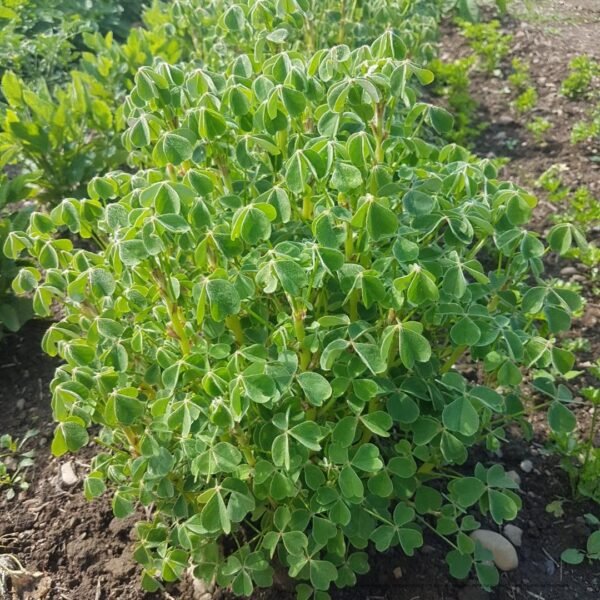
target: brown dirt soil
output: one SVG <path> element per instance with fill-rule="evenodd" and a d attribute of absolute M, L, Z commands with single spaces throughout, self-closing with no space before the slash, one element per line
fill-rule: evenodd
<path fill-rule="evenodd" d="M 138 600 L 156 598 L 194 599 L 189 582 L 159 594 L 145 594 L 139 590 L 139 569 L 132 558 L 131 520 L 121 521 L 113 518 L 108 496 L 90 504 L 83 498 L 81 482 L 66 490 L 60 483 L 60 465 L 70 459 L 80 479 L 84 476 L 93 447 L 73 458 L 51 459 L 49 449 L 52 430 L 48 384 L 57 363 L 45 357 L 39 348 L 45 325 L 33 321 L 19 334 L 0 340 L 0 431 L 18 437 L 34 426 L 40 431 L 27 446 L 37 450 L 36 464 L 27 472 L 31 487 L 10 501 L 0 492 L 0 553 L 13 553 L 35 577 L 26 580 L 18 597 L 34 600 Z M 472 580 L 460 583 L 449 578 L 444 559 L 447 548 L 433 536 L 425 534 L 426 545 L 410 559 L 395 551 L 372 555 L 372 571 L 353 589 L 332 592 L 333 600 L 600 600 L 600 565 L 585 563 L 574 568 L 560 563 L 560 553 L 567 547 L 583 547 L 590 531 L 582 515 L 588 511 L 600 516 L 597 505 L 564 502 L 565 514 L 558 519 L 544 509 L 550 501 L 570 496 L 568 478 L 544 447 L 545 427 L 542 420 L 535 422 L 536 442 L 524 442 L 515 431 L 501 458 L 482 451 L 476 459 L 488 465 L 498 461 L 521 474 L 523 507 L 515 524 L 523 529 L 523 544 L 519 551 L 519 570 L 502 574 L 501 585 L 491 593 L 482 592 Z M 553 163 L 566 163 L 565 180 L 570 186 L 587 185 L 600 197 L 600 148 L 592 144 L 575 148 L 568 141 L 571 125 L 585 113 L 585 105 L 566 101 L 557 93 L 569 59 L 583 51 L 599 57 L 600 0 L 559 1 L 536 0 L 526 22 L 508 21 L 504 25 L 516 36 L 512 54 L 532 63 L 532 75 L 541 97 L 536 114 L 549 118 L 555 124 L 544 147 L 536 144 L 526 130 L 524 122 L 511 112 L 505 82 L 501 77 L 477 76 L 472 91 L 480 105 L 480 118 L 493 123 L 475 144 L 478 153 L 512 158 L 504 174 L 528 187 Z M 590 296 L 585 315 L 575 323 L 575 334 L 592 340 L 592 352 L 580 357 L 579 365 L 600 356 L 600 305 Z M 467 51 L 463 38 L 448 27 L 442 41 L 443 54 L 454 58 Z M 294 596 L 281 588 L 256 592 L 255 600 L 290 600 Z M 535 223 L 541 232 L 548 225 L 548 215 L 557 208 L 542 198 Z M 518 467 L 525 458 L 533 461 L 533 472 L 524 474 Z M 582 434 L 587 423 L 585 415 L 579 415 Z M 576 275 L 584 275 L 581 265 L 575 265 Z M 216 594 L 229 600 L 227 593 Z"/>

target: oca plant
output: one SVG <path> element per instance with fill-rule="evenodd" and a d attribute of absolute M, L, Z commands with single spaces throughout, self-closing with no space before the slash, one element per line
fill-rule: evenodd
<path fill-rule="evenodd" d="M 283 569 L 298 581 L 298 596 L 326 598 L 329 587 L 351 585 L 368 569 L 366 549 L 371 542 L 379 552 L 398 545 L 409 556 L 423 543 L 422 530 L 432 529 L 448 541 L 451 574 L 465 578 L 473 567 L 486 587 L 499 580 L 489 555 L 467 535 L 478 524 L 472 512 L 487 514 L 498 524 L 515 517 L 521 503 L 501 466 L 477 464 L 472 475 L 462 477 L 454 468 L 467 462 L 470 447 L 484 439 L 490 448 L 499 446 L 505 421 L 523 410 L 518 391 L 523 366 L 551 373 L 570 370 L 572 355 L 556 346 L 555 337 L 570 326 L 570 313 L 580 305 L 577 295 L 542 281 L 544 242 L 525 229 L 535 199 L 510 183 L 499 182 L 490 161 L 475 159 L 459 146 L 439 144 L 435 135 L 453 125 L 448 112 L 416 100 L 415 79 L 428 84 L 432 74 L 406 59 L 402 40 L 389 30 L 367 47 L 321 49 L 307 59 L 297 52 L 276 51 L 261 62 L 241 53 L 223 72 L 185 70 L 162 63 L 140 71 L 124 110 L 128 123 L 124 146 L 154 166 L 136 173 L 112 172 L 89 183 L 89 199 L 66 199 L 49 214 L 33 213 L 27 232 L 12 232 L 4 249 L 13 258 L 25 251 L 40 264 L 22 269 L 13 286 L 20 293 L 32 293 L 35 310 L 44 316 L 58 301 L 65 317 L 50 327 L 43 341 L 46 352 L 64 358 L 52 384 L 56 430 L 52 448 L 57 456 L 88 444 L 90 426 L 102 426 L 96 442 L 101 446 L 84 488 L 90 499 L 112 488 L 114 513 L 121 518 L 143 505 L 149 518 L 138 524 L 137 558 L 144 567 L 143 584 L 148 590 L 178 578 L 190 564 L 196 575 L 248 596 L 255 586 L 271 586 L 274 569 Z M 550 399 L 555 427 L 571 426 L 565 395 Z M 566 252 L 575 233 L 571 226 L 561 225 L 549 238 L 553 248 Z M 468 379 L 454 366 L 463 357 L 480 366 L 481 380 Z M 93 240 L 98 250 L 74 247 L 65 230 Z M 543 389 L 552 396 L 554 383 L 547 381 Z"/>

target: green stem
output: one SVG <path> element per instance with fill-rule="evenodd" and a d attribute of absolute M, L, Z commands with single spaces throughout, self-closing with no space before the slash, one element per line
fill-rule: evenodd
<path fill-rule="evenodd" d="M 423 524 L 447 543 L 456 550 L 459 550 L 458 546 L 452 542 L 449 538 L 444 535 L 440 533 L 432 526 L 425 519 L 419 515 L 416 515 L 417 520 Z"/>
<path fill-rule="evenodd" d="M 594 446 L 594 440 L 595 434 L 598 415 L 598 404 L 594 404 L 593 414 L 590 426 L 590 431 L 585 456 L 581 470 L 584 471 L 589 461 L 592 449 Z"/>
<path fill-rule="evenodd" d="M 237 342 L 240 346 L 244 344 L 244 335 L 243 331 L 239 317 L 231 315 L 225 318 L 225 323 L 232 332 Z"/>
<path fill-rule="evenodd" d="M 468 346 L 460 345 L 462 346 L 457 346 L 441 368 L 441 373 L 443 374 L 448 372 L 454 365 L 457 361 L 464 353 L 468 348 Z"/>
<path fill-rule="evenodd" d="M 181 319 L 178 306 L 175 304 L 171 304 L 169 310 L 173 329 L 177 335 L 179 339 L 180 345 L 184 356 L 188 355 L 191 351 L 191 347 L 188 339 L 186 334 L 184 325 Z"/>
<path fill-rule="evenodd" d="M 303 220 L 308 221 L 312 219 L 313 205 L 311 199 L 308 195 L 303 196 L 302 216 Z"/>
<path fill-rule="evenodd" d="M 303 346 L 305 339 L 304 316 L 301 311 L 294 311 L 294 329 L 300 352 L 300 369 L 304 372 L 310 363 L 311 357 L 310 350 Z"/>
<path fill-rule="evenodd" d="M 353 234 L 351 225 L 348 221 L 346 224 L 345 253 L 345 257 L 347 261 L 350 261 L 354 253 Z"/>

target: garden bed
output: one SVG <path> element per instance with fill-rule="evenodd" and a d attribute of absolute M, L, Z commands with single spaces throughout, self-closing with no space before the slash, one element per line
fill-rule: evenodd
<path fill-rule="evenodd" d="M 13 553 L 32 575 L 22 579 L 21 597 L 36 599 L 132 600 L 170 597 L 190 600 L 199 596 L 188 581 L 156 594 L 143 593 L 139 586 L 140 569 L 134 562 L 132 528 L 136 516 L 125 520 L 114 519 L 108 495 L 89 503 L 82 495 L 82 481 L 94 450 L 93 446 L 74 457 L 50 458 L 50 443 L 53 429 L 48 388 L 56 363 L 41 353 L 40 342 L 46 326 L 32 321 L 19 333 L 8 336 L 0 342 L 0 431 L 19 438 L 32 428 L 39 430 L 27 447 L 36 449 L 35 465 L 26 473 L 32 487 L 11 500 L 0 496 L 0 553 Z M 523 544 L 518 550 L 520 562 L 518 570 L 502 574 L 500 586 L 490 593 L 482 591 L 474 579 L 459 583 L 449 577 L 445 557 L 447 548 L 436 536 L 425 534 L 425 544 L 412 559 L 404 556 L 398 549 L 371 555 L 372 572 L 360 578 L 356 588 L 332 591 L 333 599 L 456 600 L 531 600 L 596 600 L 600 595 L 600 568 L 596 562 L 585 562 L 575 567 L 560 563 L 560 553 L 568 547 L 583 547 L 591 530 L 582 515 L 592 512 L 599 516 L 596 505 L 571 502 L 570 482 L 558 463 L 558 458 L 545 450 L 546 432 L 545 419 L 534 420 L 534 442 L 523 441 L 518 430 L 510 431 L 512 438 L 499 456 L 480 449 L 465 467 L 469 472 L 477 460 L 488 466 L 497 461 L 520 475 L 523 505 L 515 524 L 523 530 Z M 557 93 L 571 55 L 578 53 L 598 54 L 597 40 L 600 26 L 600 11 L 593 2 L 579 2 L 572 21 L 564 22 L 564 3 L 550 2 L 543 20 L 504 23 L 516 38 L 510 55 L 529 61 L 540 98 L 537 110 L 555 124 L 545 144 L 536 144 L 519 119 L 512 117 L 503 77 L 474 76 L 472 93 L 479 106 L 478 120 L 490 123 L 475 144 L 478 154 L 511 158 L 504 175 L 529 188 L 552 164 L 565 163 L 564 179 L 568 186 L 587 185 L 597 196 L 600 192 L 600 155 L 598 145 L 573 146 L 568 139 L 572 124 L 585 113 L 585 105 L 566 101 Z M 578 354 L 578 366 L 600 356 L 600 306 L 587 282 L 586 266 L 576 262 L 571 265 L 546 265 L 553 274 L 580 284 L 587 301 L 584 316 L 576 321 L 570 336 L 589 339 L 590 350 Z M 445 28 L 441 56 L 454 59 L 466 51 L 466 44 L 453 27 Z M 542 235 L 559 205 L 549 203 L 542 192 L 534 224 Z M 256 592 L 253 597 L 265 600 L 293 598 L 291 591 L 277 587 Z M 578 428 L 584 435 L 589 427 L 589 413 L 582 409 L 578 414 Z M 60 466 L 70 464 L 78 480 L 66 484 Z M 562 515 L 547 511 L 547 504 L 561 499 Z M 590 230 L 590 237 L 598 239 L 598 230 Z M 228 596 L 216 591 L 215 597 Z M 496 529 L 489 521 L 484 526 Z M 575 380 L 576 387 L 585 383 Z"/>

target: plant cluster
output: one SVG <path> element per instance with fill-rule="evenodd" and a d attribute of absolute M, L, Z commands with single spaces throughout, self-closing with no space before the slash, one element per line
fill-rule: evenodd
<path fill-rule="evenodd" d="M 0 489 L 7 488 L 3 491 L 9 500 L 15 497 L 15 489 L 22 490 L 28 489 L 29 485 L 24 474 L 34 463 L 35 450 L 25 450 L 28 441 L 38 433 L 37 430 L 30 430 L 25 434 L 21 440 L 15 440 L 10 435 L 6 434 L 0 436 Z"/>
<path fill-rule="evenodd" d="M 586 97 L 591 92 L 593 79 L 600 74 L 600 64 L 596 61 L 587 55 L 577 55 L 569 63 L 569 74 L 562 83 L 560 93 L 571 99 L 580 99 Z"/>
<path fill-rule="evenodd" d="M 139 154 L 124 152 L 119 138 L 125 124 L 121 114 L 124 98 L 134 85 L 134 76 L 140 68 L 159 60 L 182 65 L 200 63 L 218 71 L 244 47 L 258 58 L 284 44 L 297 50 L 325 47 L 343 41 L 355 46 L 372 42 L 383 28 L 394 26 L 413 59 L 423 64 L 432 58 L 434 41 L 443 3 L 418 0 L 378 1 L 362 7 L 357 3 L 346 10 L 333 10 L 328 2 L 315 1 L 300 11 L 275 9 L 271 4 L 253 7 L 251 18 L 254 23 L 267 22 L 270 30 L 253 39 L 254 29 L 236 26 L 238 12 L 222 0 L 205 3 L 194 0 L 182 0 L 175 3 L 154 3 L 142 13 L 143 27 L 133 28 L 122 43 L 115 41 L 112 30 L 104 35 L 105 25 L 77 29 L 78 53 L 69 54 L 68 62 L 77 66 L 68 75 L 52 78 L 48 69 L 38 66 L 39 77 L 34 77 L 13 60 L 17 73 L 8 70 L 3 74 L 1 91 L 7 105 L 0 112 L 0 167 L 12 177 L 26 177 L 35 186 L 30 195 L 38 204 L 53 206 L 65 197 L 82 197 L 92 177 L 111 169 L 139 167 Z M 39 10 L 36 0 L 16 2 L 3 13 L 16 27 L 39 19 L 47 25 L 75 7 L 63 3 L 60 10 L 53 4 Z M 13 212 L 18 211 L 19 196 L 10 193 L 5 197 Z M 14 274 L 7 270 L 0 283 Z M 223 27 L 225 18 L 232 28 Z M 76 23 L 88 22 L 77 17 Z"/>
<path fill-rule="evenodd" d="M 507 79 L 517 95 L 511 104 L 514 109 L 520 114 L 531 112 L 536 107 L 538 100 L 538 93 L 531 79 L 529 65 L 518 58 L 514 58 L 511 62 L 512 71 Z M 538 118 L 528 125 L 528 129 L 536 136 L 540 133 L 544 134 L 546 119 Z"/>
<path fill-rule="evenodd" d="M 600 529 L 596 529 L 593 533 L 591 533 L 587 540 L 585 549 L 580 549 L 570 548 L 563 551 L 561 555 L 561 560 L 568 564 L 574 565 L 581 564 L 586 558 L 590 561 L 595 560 L 600 560 Z M 585 517 L 586 521 L 591 525 L 597 528 L 600 526 L 600 520 L 592 514 L 586 514 Z"/>
<path fill-rule="evenodd" d="M 500 68 L 502 62 L 510 52 L 513 36 L 502 32 L 499 20 L 492 20 L 488 22 L 477 23 L 463 20 L 459 20 L 458 23 L 460 27 L 462 35 L 467 39 L 479 62 L 479 66 L 487 73 L 492 73 Z"/>
<path fill-rule="evenodd" d="M 66 198 L 49 213 L 34 211 L 27 230 L 10 233 L 3 249 L 14 261 L 27 253 L 36 263 L 22 269 L 12 285 L 19 294 L 32 294 L 35 311 L 44 317 L 58 301 L 65 317 L 50 327 L 43 341 L 45 351 L 65 359 L 51 386 L 57 426 L 52 448 L 57 456 L 88 444 L 90 427 L 101 425 L 97 441 L 103 447 L 84 486 L 91 499 L 111 488 L 115 515 L 128 516 L 138 504 L 149 508 L 150 519 L 139 524 L 136 557 L 144 567 L 143 586 L 150 591 L 177 578 L 192 564 L 196 575 L 248 596 L 255 586 L 270 586 L 274 569 L 285 569 L 298 583 L 299 598 L 326 598 L 329 586 L 346 587 L 368 569 L 366 547 L 372 543 L 379 552 L 398 545 L 409 556 L 422 544 L 422 530 L 430 528 L 449 542 L 448 564 L 453 575 L 463 579 L 473 569 L 486 588 L 499 581 L 489 554 L 469 537 L 482 513 L 499 524 L 515 518 L 521 503 L 514 482 L 499 465 L 477 465 L 471 475 L 459 475 L 453 467 L 465 464 L 475 443 L 497 450 L 505 436 L 504 425 L 523 414 L 520 386 L 525 368 L 539 369 L 538 388 L 546 396 L 552 430 L 569 433 L 575 426 L 570 397 L 558 382 L 573 366 L 573 355 L 557 341 L 580 306 L 579 295 L 543 279 L 543 256 L 585 243 L 574 225 L 558 224 L 548 236 L 549 248 L 526 227 L 536 200 L 519 187 L 498 180 L 493 164 L 438 138 L 453 127 L 449 112 L 419 100 L 416 86 L 431 83 L 432 73 L 411 59 L 405 36 L 388 29 L 367 45 L 311 48 L 286 42 L 293 18 L 305 34 L 303 2 L 280 28 L 274 5 L 229 5 L 218 24 L 224 38 L 232 39 L 226 66 L 170 65 L 161 61 L 139 70 L 123 111 L 123 143 L 137 172 L 113 171 L 91 180 L 86 198 Z M 472 382 L 454 366 L 466 359 L 482 367 L 483 379 Z M 73 246 L 72 235 L 93 239 L 96 250 Z M 246 53 L 235 44 L 245 35 L 258 42 Z"/>
<path fill-rule="evenodd" d="M 450 62 L 443 61 L 437 58 L 430 62 L 428 66 L 434 74 L 435 78 L 432 88 L 435 94 L 445 98 L 455 119 L 455 126 L 452 131 L 447 134 L 448 139 L 462 145 L 466 144 L 482 131 L 483 124 L 474 123 L 473 118 L 478 105 L 470 92 L 471 79 L 469 74 L 476 64 L 476 58 L 473 54 Z"/>
<path fill-rule="evenodd" d="M 528 131 L 532 134 L 536 142 L 540 143 L 544 142 L 547 133 L 552 127 L 552 123 L 546 118 L 537 116 L 530 121 L 526 126 Z"/>
<path fill-rule="evenodd" d="M 29 83 L 43 82 L 49 86 L 62 83 L 68 79 L 68 70 L 77 61 L 82 44 L 82 37 L 85 32 L 98 31 L 104 34 L 110 31 L 119 37 L 124 37 L 131 24 L 139 18 L 142 2 L 138 0 L 123 2 L 116 0 L 100 2 L 80 2 L 75 0 L 5 0 L 0 9 L 0 78 L 6 70 L 12 70 Z"/>

